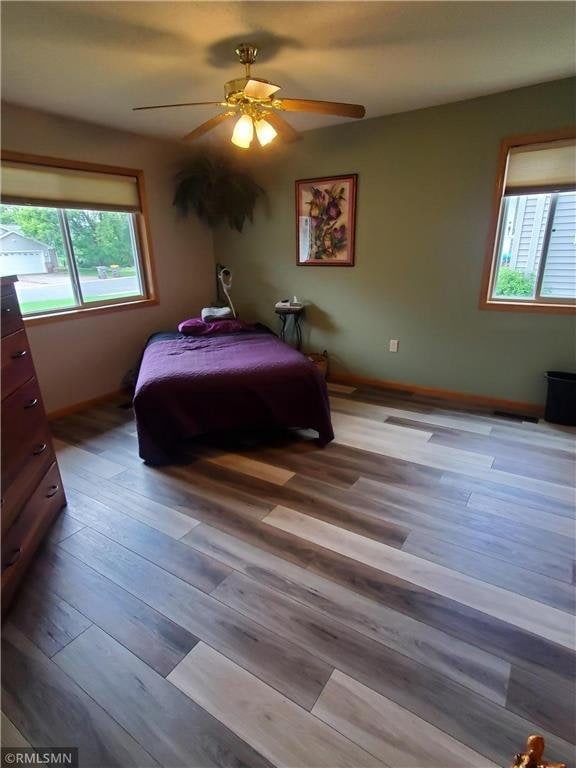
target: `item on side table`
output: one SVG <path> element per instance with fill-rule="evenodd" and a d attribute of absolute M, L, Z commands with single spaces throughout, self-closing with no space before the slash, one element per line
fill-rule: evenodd
<path fill-rule="evenodd" d="M 290 310 L 299 310 L 303 308 L 303 303 L 298 300 L 295 295 L 292 300 L 288 299 L 283 299 L 275 303 L 275 310 L 285 311 Z"/>

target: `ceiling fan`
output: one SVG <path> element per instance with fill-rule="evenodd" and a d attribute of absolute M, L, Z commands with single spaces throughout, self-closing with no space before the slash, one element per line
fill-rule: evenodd
<path fill-rule="evenodd" d="M 284 111 L 309 112 L 356 118 L 364 118 L 365 110 L 363 105 L 313 100 L 279 98 L 275 95 L 281 87 L 263 79 L 251 77 L 251 67 L 255 62 L 258 51 L 257 46 L 249 43 L 242 43 L 235 49 L 240 61 L 245 67 L 245 76 L 226 82 L 224 87 L 225 97 L 223 101 L 203 102 L 192 102 L 135 107 L 134 111 L 188 106 L 209 105 L 218 105 L 227 109 L 205 122 L 182 138 L 187 141 L 197 139 L 228 119 L 238 117 L 231 140 L 236 146 L 246 149 L 251 145 L 255 132 L 260 145 L 265 146 L 275 139 L 278 134 L 286 142 L 297 140 L 301 136 L 279 113 Z"/>

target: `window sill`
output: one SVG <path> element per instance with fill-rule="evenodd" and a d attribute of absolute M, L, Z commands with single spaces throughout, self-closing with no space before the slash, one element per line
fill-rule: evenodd
<path fill-rule="evenodd" d="M 576 313 L 576 304 L 560 304 L 549 302 L 544 302 L 538 303 L 534 302 L 491 300 L 482 300 L 479 307 L 482 310 L 509 311 L 540 313 L 571 314 Z"/>
<path fill-rule="evenodd" d="M 159 301 L 155 298 L 146 298 L 136 300 L 92 307 L 84 307 L 58 311 L 37 315 L 24 316 L 23 318 L 25 325 L 30 326 L 81 318 L 81 317 L 88 318 L 95 315 L 142 308 L 149 306 L 157 305 Z"/>

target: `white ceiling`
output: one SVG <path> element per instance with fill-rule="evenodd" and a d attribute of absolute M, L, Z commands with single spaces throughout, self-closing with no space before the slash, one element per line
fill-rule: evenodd
<path fill-rule="evenodd" d="M 141 133 L 176 139 L 216 113 L 218 108 L 204 107 L 133 113 L 130 107 L 148 104 L 222 99 L 224 82 L 243 73 L 233 53 L 237 42 L 250 41 L 262 46 L 255 74 L 284 86 L 279 95 L 365 103 L 368 118 L 433 105 L 568 76 L 575 72 L 575 5 L 570 2 L 262 2 L 31 2 L 16 0 L 2 3 L 2 96 L 6 101 Z M 303 130 L 346 121 L 337 117 L 290 115 L 290 123 Z"/>

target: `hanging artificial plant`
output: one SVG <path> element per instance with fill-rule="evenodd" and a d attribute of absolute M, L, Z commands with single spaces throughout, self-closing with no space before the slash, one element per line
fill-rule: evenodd
<path fill-rule="evenodd" d="M 245 172 L 236 167 L 227 158 L 202 155 L 178 175 L 178 182 L 173 203 L 184 216 L 193 210 L 199 218 L 213 228 L 224 222 L 228 223 L 229 227 L 241 232 L 246 219 L 253 220 L 253 212 L 258 198 L 264 194 L 264 190 Z"/>

